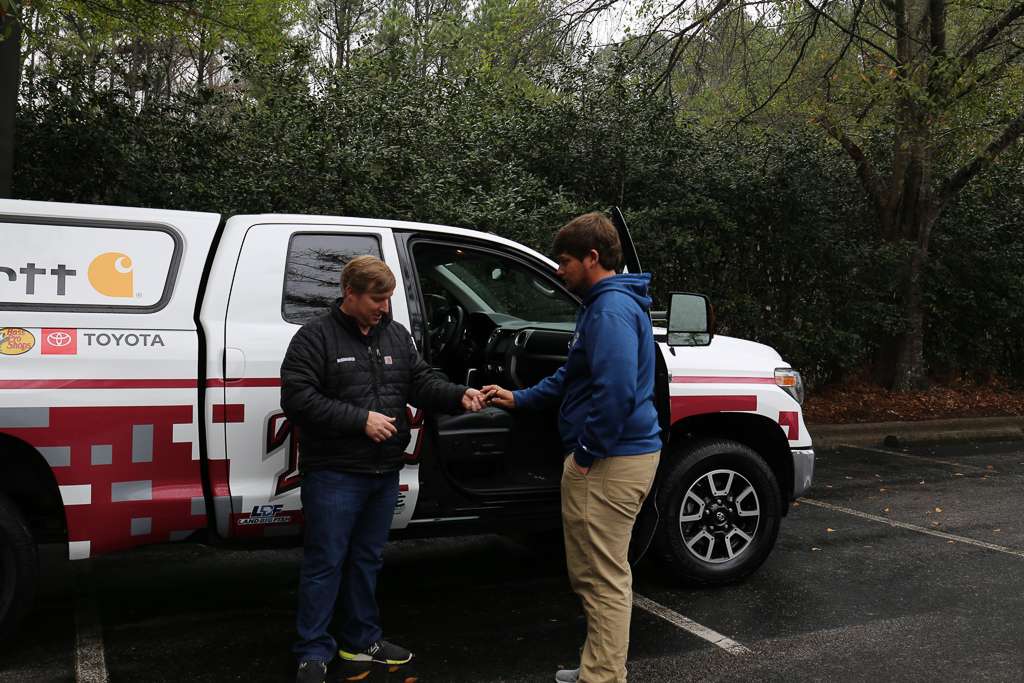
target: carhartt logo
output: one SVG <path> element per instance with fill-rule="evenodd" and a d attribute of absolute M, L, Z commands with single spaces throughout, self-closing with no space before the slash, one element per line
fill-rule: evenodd
<path fill-rule="evenodd" d="M 123 253 L 115 252 L 106 252 L 93 259 L 88 268 L 88 279 L 95 290 L 101 294 L 112 297 L 130 297 L 134 295 L 133 280 L 133 263 L 131 258 Z"/>

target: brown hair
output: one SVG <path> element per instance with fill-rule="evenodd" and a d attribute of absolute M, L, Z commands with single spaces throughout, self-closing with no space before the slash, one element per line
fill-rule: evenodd
<path fill-rule="evenodd" d="M 346 288 L 351 287 L 352 291 L 358 294 L 385 294 L 393 290 L 396 286 L 396 280 L 390 268 L 380 259 L 371 255 L 362 255 L 354 258 L 347 263 L 341 272 L 341 285 L 343 293 Z"/>
<path fill-rule="evenodd" d="M 601 212 L 592 212 L 577 217 L 560 229 L 555 238 L 553 248 L 555 255 L 566 254 L 581 260 L 593 249 L 597 251 L 600 265 L 607 270 L 617 270 L 622 263 L 622 249 L 616 229 L 608 219 Z"/>

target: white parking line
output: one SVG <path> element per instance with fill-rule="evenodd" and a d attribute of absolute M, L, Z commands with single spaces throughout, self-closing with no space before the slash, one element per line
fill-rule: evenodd
<path fill-rule="evenodd" d="M 801 497 L 797 501 L 804 503 L 839 512 L 888 525 L 970 545 L 1019 557 L 1024 559 L 1024 551 L 1014 549 L 966 537 L 960 536 L 890 519 L 885 517 L 874 515 L 816 500 Z"/>
<path fill-rule="evenodd" d="M 109 678 L 106 666 L 101 624 L 99 619 L 95 596 L 88 573 L 88 568 L 78 571 L 76 578 L 76 611 L 75 615 L 76 629 L 75 674 L 77 683 L 108 683 Z"/>
<path fill-rule="evenodd" d="M 752 654 L 749 649 L 737 642 L 730 639 L 725 636 L 690 619 L 639 594 L 634 594 L 634 605 L 673 624 L 674 625 L 719 647 L 734 655 L 743 655 Z"/>
<path fill-rule="evenodd" d="M 952 466 L 964 469 L 993 474 L 997 473 L 995 470 L 957 462 L 953 461 L 916 455 L 885 449 L 847 444 L 840 444 L 840 448 L 846 448 L 913 459 L 916 460 Z"/>

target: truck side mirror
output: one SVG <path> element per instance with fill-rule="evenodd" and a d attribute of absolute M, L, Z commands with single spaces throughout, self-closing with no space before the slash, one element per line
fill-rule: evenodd
<path fill-rule="evenodd" d="M 671 293 L 668 312 L 667 335 L 667 343 L 671 346 L 709 346 L 713 337 L 714 317 L 713 308 L 708 298 L 702 294 L 682 293 Z"/>

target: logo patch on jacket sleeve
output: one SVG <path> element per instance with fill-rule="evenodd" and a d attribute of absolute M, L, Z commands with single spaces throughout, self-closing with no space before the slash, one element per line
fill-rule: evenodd
<path fill-rule="evenodd" d="M 341 357 L 337 358 L 336 362 L 339 363 L 353 362 L 357 359 L 353 356 L 349 356 L 351 357 Z"/>

